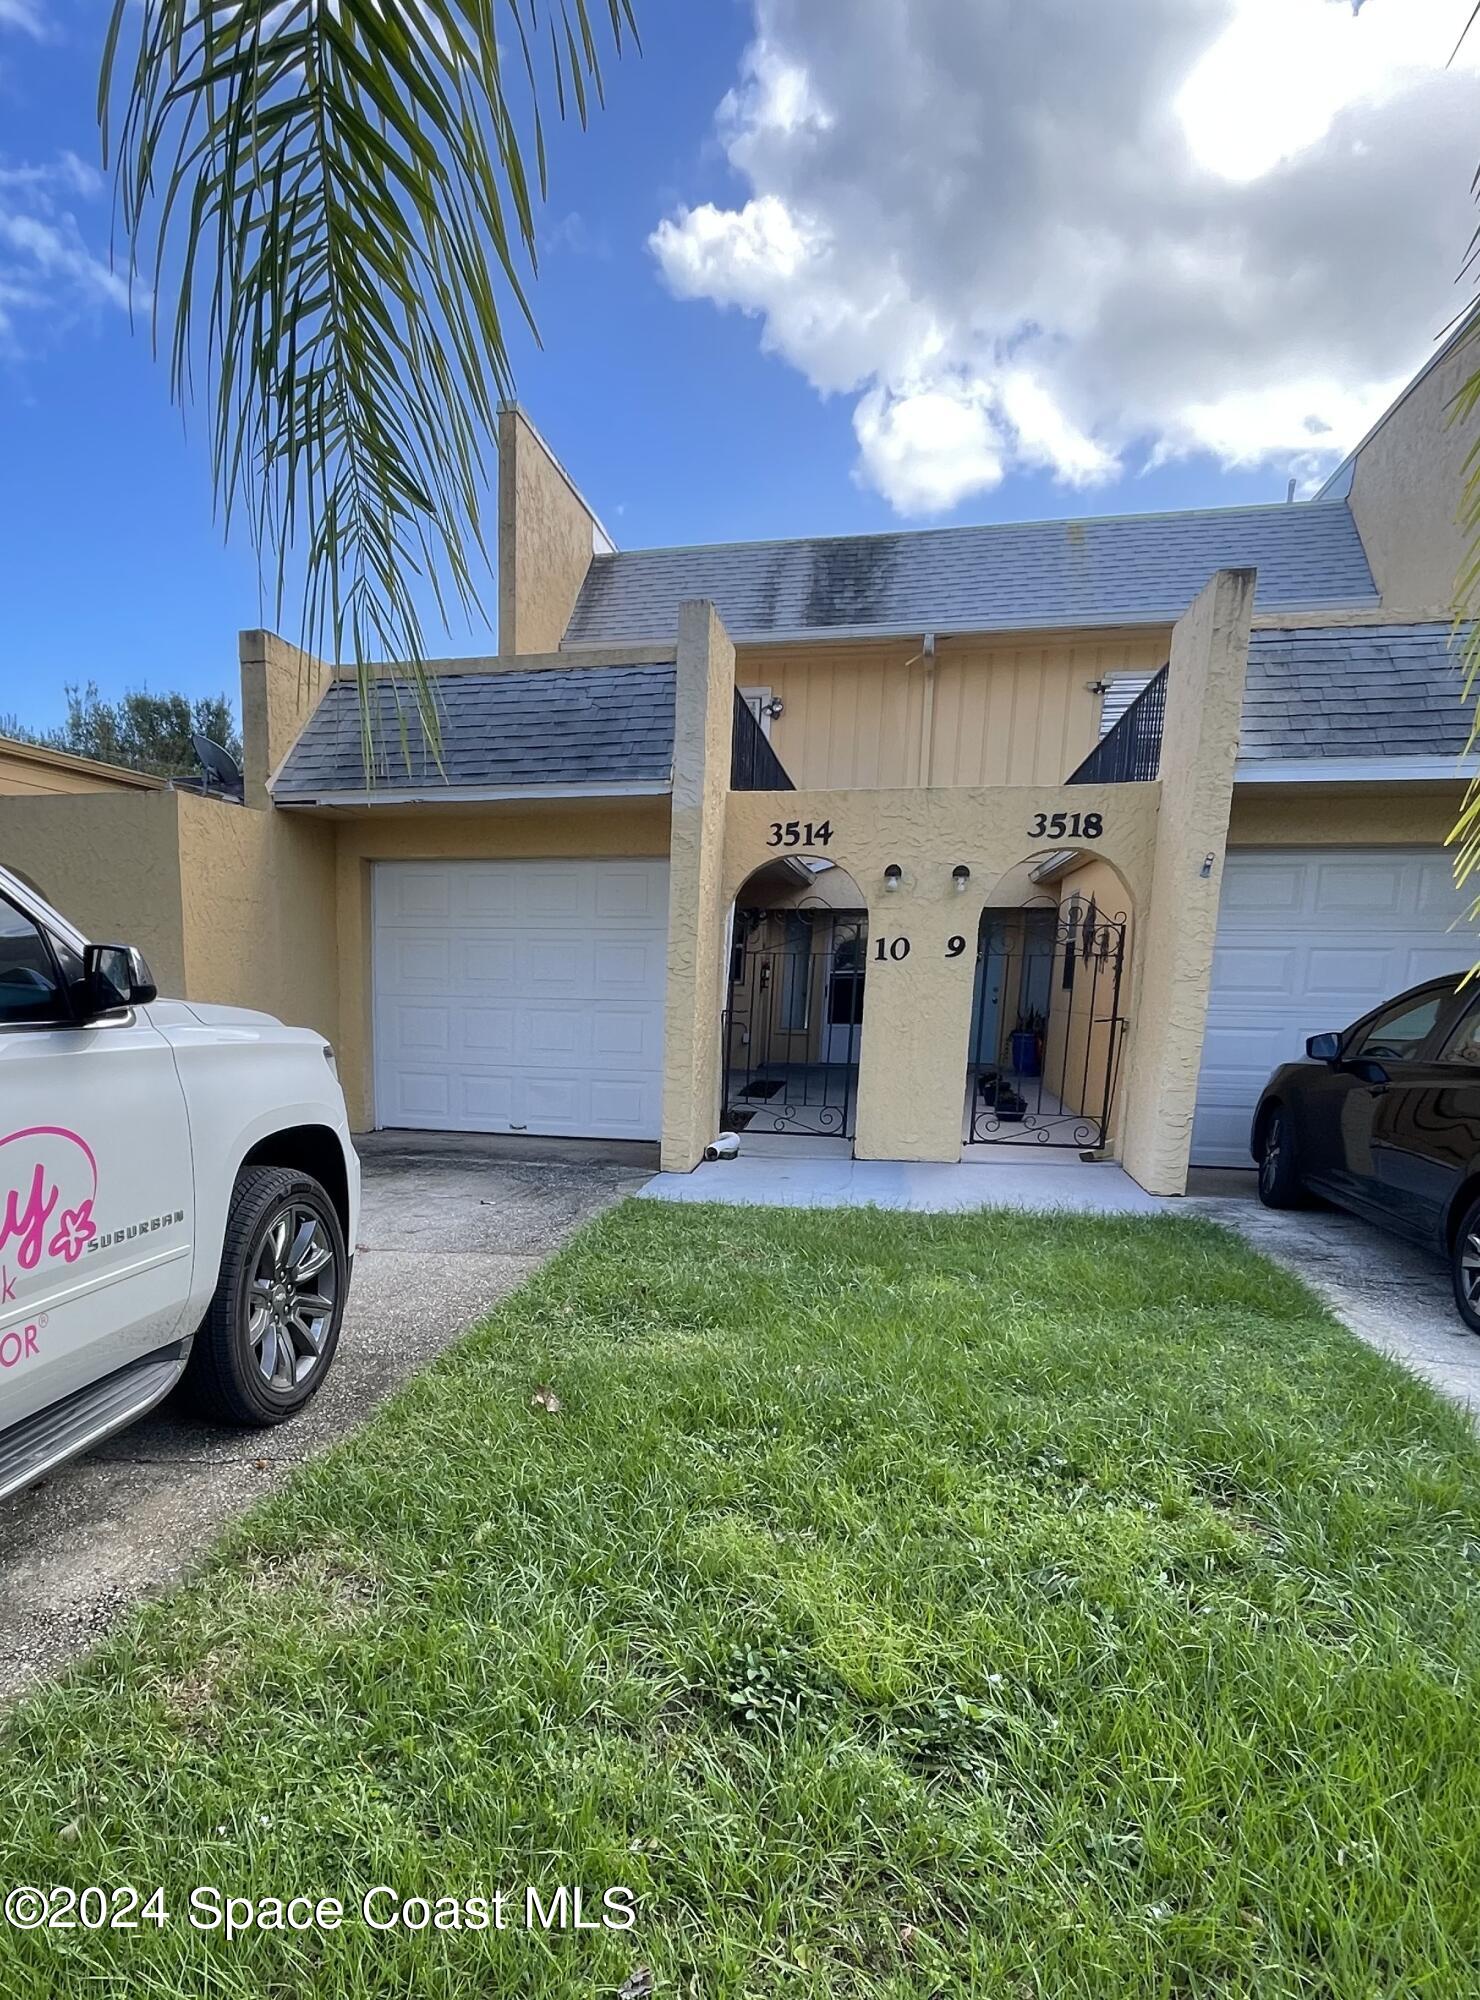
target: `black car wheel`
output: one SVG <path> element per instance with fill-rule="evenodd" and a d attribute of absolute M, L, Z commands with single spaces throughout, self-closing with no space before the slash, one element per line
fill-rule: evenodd
<path fill-rule="evenodd" d="M 1262 1131 L 1258 1173 L 1258 1194 L 1263 1205 L 1275 1209 L 1289 1209 L 1304 1205 L 1306 1198 L 1300 1183 L 1294 1138 L 1293 1123 L 1286 1108 L 1275 1106 L 1266 1117 Z"/>
<path fill-rule="evenodd" d="M 338 1216 L 323 1186 L 307 1175 L 278 1167 L 248 1167 L 238 1176 L 229 1210 L 218 1286 L 191 1352 L 185 1383 L 200 1408 L 218 1420 L 245 1426 L 271 1426 L 293 1415 L 311 1399 L 328 1372 L 338 1341 L 349 1278 L 348 1259 Z"/>
<path fill-rule="evenodd" d="M 1467 1206 L 1455 1236 L 1451 1259 L 1452 1278 L 1457 1308 L 1461 1317 L 1472 1331 L 1480 1332 L 1480 1197 Z"/>

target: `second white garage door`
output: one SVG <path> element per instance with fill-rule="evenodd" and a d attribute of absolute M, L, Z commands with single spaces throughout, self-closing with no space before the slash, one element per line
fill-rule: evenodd
<path fill-rule="evenodd" d="M 1262 1088 L 1275 1066 L 1302 1055 L 1308 1035 L 1346 1027 L 1377 1003 L 1431 977 L 1470 965 L 1477 949 L 1468 924 L 1449 929 L 1466 905 L 1453 886 L 1451 858 L 1442 850 L 1423 848 L 1371 850 L 1307 849 L 1230 851 L 1225 865 L 1191 1157 L 1194 1165 L 1248 1167 L 1250 1119 Z"/>
<path fill-rule="evenodd" d="M 373 956 L 376 1120 L 383 1127 L 649 1139 L 660 1132 L 668 874 L 666 861 L 386 862 L 375 867 Z"/>

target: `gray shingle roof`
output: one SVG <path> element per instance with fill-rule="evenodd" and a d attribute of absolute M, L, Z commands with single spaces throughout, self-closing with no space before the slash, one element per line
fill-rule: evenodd
<path fill-rule="evenodd" d="M 1414 624 L 1296 630 L 1256 630 L 1251 641 L 1239 746 L 1240 760 L 1399 757 L 1459 758 L 1467 742 L 1471 710 L 1463 701 L 1458 646 L 1447 623 Z"/>
<path fill-rule="evenodd" d="M 410 749 L 408 771 L 394 689 L 389 682 L 377 682 L 378 748 L 374 789 L 394 793 L 457 787 L 497 788 L 644 783 L 667 785 L 672 777 L 675 669 L 670 665 L 523 672 L 461 673 L 441 676 L 436 684 L 442 707 L 442 768 L 431 755 L 407 691 L 399 693 Z M 357 690 L 353 682 L 336 682 L 327 693 L 287 758 L 272 790 L 281 805 L 366 788 Z"/>
<path fill-rule="evenodd" d="M 712 598 L 732 636 L 745 640 L 826 631 L 868 632 L 968 631 L 1098 623 L 1168 622 L 1179 616 L 1217 568 L 1255 565 L 1259 571 L 1257 605 L 1263 611 L 1375 605 L 1378 595 L 1347 505 L 1333 502 L 1021 524 L 973 526 L 851 537 L 620 552 L 593 559 L 567 631 L 566 645 L 636 643 L 672 637 L 683 599 Z"/>

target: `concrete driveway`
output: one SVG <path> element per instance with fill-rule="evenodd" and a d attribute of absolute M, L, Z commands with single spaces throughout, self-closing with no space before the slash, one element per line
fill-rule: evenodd
<path fill-rule="evenodd" d="M 1185 1205 L 1235 1229 L 1254 1246 L 1304 1279 L 1360 1338 L 1400 1361 L 1474 1414 L 1480 1413 L 1480 1336 L 1472 1334 L 1456 1314 L 1446 1263 L 1362 1221 L 1331 1208 L 1271 1212 L 1258 1202 L 1254 1172 L 1193 1170 Z"/>
<path fill-rule="evenodd" d="M 204 1426 L 170 1400 L 144 1421 L 0 1506 L 0 1698 L 11 1697 L 87 1648 L 132 1604 L 179 1578 L 227 1521 L 279 1486 L 293 1466 L 358 1428 L 382 1399 L 535 1270 L 582 1222 L 646 1182 L 656 1165 L 656 1147 L 384 1134 L 361 1141 L 364 1191 L 354 1279 L 336 1364 L 320 1395 L 297 1419 L 273 1431 L 235 1432 Z"/>

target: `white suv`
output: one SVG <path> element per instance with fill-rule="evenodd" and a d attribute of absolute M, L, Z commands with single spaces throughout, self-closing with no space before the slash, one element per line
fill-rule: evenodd
<path fill-rule="evenodd" d="M 91 944 L 18 878 L 0 867 L 0 1497 L 141 1415 L 181 1380 L 208 1414 L 236 1424 L 273 1425 L 299 1410 L 323 1382 L 338 1341 L 350 1277 L 360 1173 L 330 1048 L 321 1036 L 239 1008 L 160 1000 L 143 958 L 128 946 Z"/>

